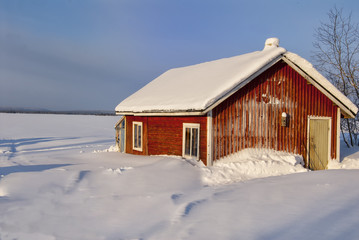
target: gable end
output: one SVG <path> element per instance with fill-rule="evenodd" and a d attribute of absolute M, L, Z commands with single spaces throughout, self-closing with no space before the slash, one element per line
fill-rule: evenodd
<path fill-rule="evenodd" d="M 353 105 L 347 97 L 346 97 L 327 80 L 324 84 L 317 80 L 308 73 L 308 71 L 305 71 L 302 66 L 300 66 L 288 57 L 288 55 L 284 55 L 282 59 L 284 61 L 304 78 L 310 83 L 312 84 L 321 92 L 332 101 L 337 105 L 340 107 L 341 111 L 345 118 L 355 118 L 356 115 L 358 110 L 355 106 L 348 106 L 348 104 L 343 101 L 349 102 L 348 101 Z M 312 72 L 313 71 L 315 71 L 317 75 L 320 75 L 320 77 L 325 78 L 322 76 L 313 68 Z M 328 85 L 331 89 L 331 91 L 329 90 L 328 89 Z M 301 60 L 305 61 L 304 59 Z M 323 85 L 326 84 L 326 86 Z M 293 53 L 288 53 L 291 54 Z"/>

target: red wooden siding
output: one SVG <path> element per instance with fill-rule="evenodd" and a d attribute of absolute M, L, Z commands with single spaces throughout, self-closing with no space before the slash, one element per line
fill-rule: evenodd
<path fill-rule="evenodd" d="M 336 158 L 337 106 L 316 88 L 289 66 L 282 61 L 276 64 L 234 94 L 229 98 L 213 109 L 213 159 L 216 160 L 220 158 L 246 148 L 266 148 L 293 153 L 300 154 L 305 158 L 307 153 L 307 122 L 308 116 L 323 116 L 332 118 L 331 149 L 331 158 Z M 287 127 L 281 127 L 281 116 L 282 112 L 286 112 L 289 117 L 289 123 Z"/>
<path fill-rule="evenodd" d="M 183 123 L 200 123 L 200 158 L 206 165 L 207 151 L 207 118 L 204 116 L 189 117 L 177 116 L 166 117 L 152 116 L 141 117 L 137 116 L 126 116 L 126 153 L 145 155 L 173 155 L 182 156 L 182 147 Z M 143 122 L 143 152 L 133 150 L 132 145 L 132 121 L 138 121 Z"/>

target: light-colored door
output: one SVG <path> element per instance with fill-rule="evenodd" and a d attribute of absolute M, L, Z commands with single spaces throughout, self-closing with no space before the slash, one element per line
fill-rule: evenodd
<path fill-rule="evenodd" d="M 330 148 L 330 119 L 323 119 L 317 118 L 319 119 L 309 119 L 309 151 L 308 168 L 312 170 L 322 170 L 327 168 L 329 158 Z"/>

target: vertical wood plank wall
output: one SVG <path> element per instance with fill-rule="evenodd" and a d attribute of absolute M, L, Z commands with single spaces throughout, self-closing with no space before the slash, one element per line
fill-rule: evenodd
<path fill-rule="evenodd" d="M 182 156 L 183 123 L 200 123 L 200 158 L 206 165 L 207 151 L 207 116 L 197 116 L 193 117 L 179 116 L 164 117 L 158 116 L 126 116 L 126 153 L 142 155 L 173 155 Z M 132 148 L 132 121 L 138 121 L 143 123 L 143 151 L 137 151 Z"/>
<path fill-rule="evenodd" d="M 225 156 L 236 152 L 246 148 L 266 148 L 298 154 L 301 154 L 305 159 L 307 152 L 307 120 L 308 116 L 323 116 L 332 118 L 331 135 L 331 158 L 336 158 L 337 106 L 329 99 L 288 65 L 284 62 L 280 61 L 234 94 L 229 98 L 213 109 L 213 160 L 217 160 Z M 281 115 L 284 111 L 289 117 L 289 123 L 287 127 L 281 127 Z"/>

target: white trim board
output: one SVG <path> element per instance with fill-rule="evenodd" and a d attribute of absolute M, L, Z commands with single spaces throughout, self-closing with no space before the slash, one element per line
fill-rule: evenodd
<path fill-rule="evenodd" d="M 213 164 L 213 159 L 212 152 L 213 148 L 212 137 L 212 127 L 213 129 L 212 122 L 212 111 L 209 111 L 207 115 L 207 166 L 212 166 Z"/>
<path fill-rule="evenodd" d="M 339 106 L 337 109 L 337 135 L 336 142 L 337 140 L 336 145 L 336 155 L 337 157 L 336 159 L 339 163 L 340 161 L 340 128 L 341 116 L 341 112 Z"/>

